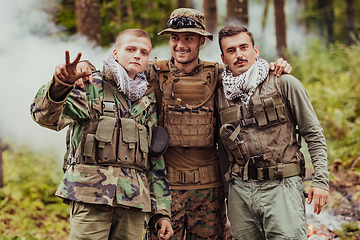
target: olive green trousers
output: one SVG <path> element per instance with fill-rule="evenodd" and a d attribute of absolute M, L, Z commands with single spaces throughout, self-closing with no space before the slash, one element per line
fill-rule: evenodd
<path fill-rule="evenodd" d="M 261 240 L 267 239 L 280 240 L 284 239 L 289 240 L 298 240 L 307 239 L 307 232 L 305 208 L 305 200 L 302 180 L 298 175 L 280 180 L 278 179 L 261 181 L 255 180 L 244 181 L 240 178 L 236 176 L 234 180 L 230 183 L 228 199 L 228 209 L 231 227 L 235 239 L 248 240 L 252 239 Z"/>
<path fill-rule="evenodd" d="M 95 208 L 93 204 L 82 203 L 71 200 L 70 205 L 70 239 L 73 240 L 135 240 L 141 240 L 144 226 L 145 213 L 140 210 L 142 209 L 117 207 L 108 209 L 99 207 Z"/>

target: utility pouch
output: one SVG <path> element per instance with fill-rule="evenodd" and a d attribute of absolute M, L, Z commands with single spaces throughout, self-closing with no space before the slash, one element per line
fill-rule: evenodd
<path fill-rule="evenodd" d="M 95 138 L 98 142 L 98 159 L 97 159 L 99 163 L 115 163 L 116 161 L 116 137 L 114 133 L 116 122 L 116 118 L 104 116 L 100 116 L 100 121 L 97 127 L 95 135 Z"/>
<path fill-rule="evenodd" d="M 141 168 L 147 168 L 148 166 L 148 155 L 149 151 L 148 138 L 148 134 L 147 129 L 146 127 L 142 125 L 138 125 L 138 130 L 139 142 L 138 146 L 136 150 L 135 165 Z"/>
<path fill-rule="evenodd" d="M 135 159 L 135 155 L 136 143 L 137 143 L 139 138 L 138 134 L 138 130 L 135 123 L 135 120 L 131 119 L 120 118 L 120 122 L 121 120 L 121 125 L 119 134 L 118 155 L 117 157 L 120 162 L 124 164 L 134 164 Z"/>
<path fill-rule="evenodd" d="M 231 141 L 230 137 L 232 133 L 235 129 L 233 125 L 229 124 L 224 124 L 220 129 L 220 136 L 224 144 L 228 149 L 232 155 L 233 155 L 236 160 L 243 159 L 244 159 L 242 151 L 241 151 L 244 146 L 242 147 L 240 146 L 244 144 L 242 140 L 238 137 L 237 137 L 235 141 Z"/>
<path fill-rule="evenodd" d="M 169 144 L 169 134 L 167 130 L 164 127 L 160 126 L 156 126 L 154 131 L 153 131 L 150 148 L 150 155 L 153 157 L 159 157 L 164 154 L 164 153 L 167 149 Z"/>

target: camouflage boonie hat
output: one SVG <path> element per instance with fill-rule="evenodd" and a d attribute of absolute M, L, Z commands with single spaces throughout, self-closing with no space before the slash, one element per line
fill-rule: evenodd
<path fill-rule="evenodd" d="M 205 30 L 205 26 L 204 21 L 205 18 L 203 13 L 197 10 L 188 8 L 180 8 L 173 11 L 168 22 L 168 28 L 157 34 L 159 35 L 170 34 L 173 32 L 193 32 L 209 38 L 211 40 L 213 40 L 213 35 Z"/>

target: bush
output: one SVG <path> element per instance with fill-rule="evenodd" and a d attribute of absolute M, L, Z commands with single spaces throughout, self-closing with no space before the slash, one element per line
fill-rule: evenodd
<path fill-rule="evenodd" d="M 68 239 L 70 226 L 68 222 L 69 216 L 69 210 L 68 206 L 62 203 L 61 199 L 55 196 L 56 189 L 61 180 L 62 174 L 61 165 L 53 155 L 35 152 L 27 147 L 20 147 L 10 146 L 3 153 L 3 174 L 4 186 L 0 191 L 0 240 L 15 239 Z"/>

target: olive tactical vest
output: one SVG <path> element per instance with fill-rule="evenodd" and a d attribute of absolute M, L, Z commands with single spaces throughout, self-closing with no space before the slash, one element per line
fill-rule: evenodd
<path fill-rule="evenodd" d="M 103 82 L 104 96 L 102 105 L 103 109 L 101 118 L 79 122 L 82 126 L 81 147 L 82 145 L 80 157 L 76 159 L 67 158 L 67 165 L 79 164 L 102 165 L 107 165 L 134 168 L 140 170 L 144 170 L 148 169 L 148 164 L 149 142 L 151 138 L 151 126 L 145 126 L 130 118 L 128 106 L 123 93 L 120 93 L 117 88 L 113 87 L 107 80 L 103 78 Z M 127 110 L 125 117 L 120 117 L 120 110 L 114 98 L 114 92 L 120 101 L 123 108 Z M 147 100 L 142 102 L 148 107 L 151 103 Z M 67 139 L 69 147 L 69 140 Z M 144 96 L 145 98 L 148 91 Z"/>
<path fill-rule="evenodd" d="M 223 87 L 219 88 L 217 93 L 218 107 L 222 125 L 220 131 L 220 135 L 227 151 L 231 164 L 227 178 L 231 180 L 231 172 L 236 173 L 246 181 L 248 178 L 249 169 L 255 169 L 258 180 L 280 178 L 296 175 L 303 171 L 304 159 L 300 150 L 301 144 L 296 138 L 296 125 L 293 117 L 286 104 L 282 88 L 281 79 L 276 77 L 271 71 L 263 83 L 259 85 L 250 100 L 248 108 L 244 105 L 240 98 L 232 100 L 227 100 L 224 95 Z"/>
<path fill-rule="evenodd" d="M 159 74 L 159 86 L 162 93 L 161 106 L 162 109 L 159 112 L 159 122 L 164 122 L 164 127 L 168 130 L 170 138 L 169 145 L 173 147 L 211 147 L 214 143 L 214 128 L 215 124 L 214 113 L 214 92 L 216 87 L 218 74 L 218 63 L 208 62 L 204 62 L 204 70 L 194 75 L 188 76 L 174 76 L 170 71 L 166 61 L 156 61 L 155 66 Z"/>

